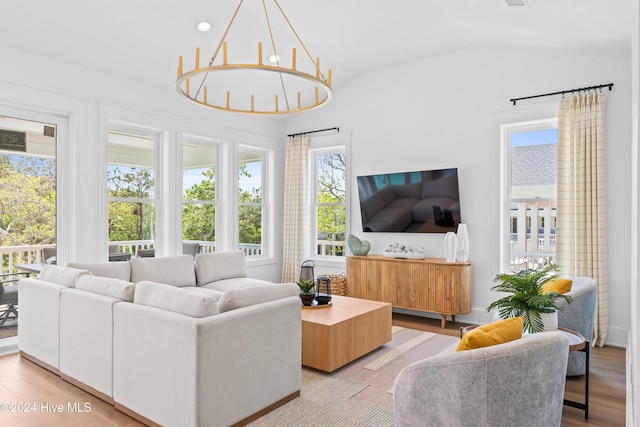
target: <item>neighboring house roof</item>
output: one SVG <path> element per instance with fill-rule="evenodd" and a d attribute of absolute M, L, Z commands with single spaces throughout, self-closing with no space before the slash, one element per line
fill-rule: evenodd
<path fill-rule="evenodd" d="M 542 145 L 536 145 L 517 147 L 512 147 L 512 186 L 516 187 L 523 186 L 557 185 L 557 144 L 544 144 Z"/>

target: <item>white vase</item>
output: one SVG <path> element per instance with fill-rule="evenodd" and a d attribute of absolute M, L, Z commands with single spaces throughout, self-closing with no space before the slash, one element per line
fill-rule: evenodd
<path fill-rule="evenodd" d="M 457 244 L 457 238 L 455 233 L 451 232 L 447 232 L 444 239 L 445 254 L 445 258 L 447 262 L 453 262 L 456 260 Z"/>
<path fill-rule="evenodd" d="M 457 235 L 457 253 L 456 257 L 457 261 L 461 261 L 464 262 L 468 261 L 469 253 L 469 239 L 468 232 L 466 224 L 458 224 Z"/>
<path fill-rule="evenodd" d="M 557 311 L 550 313 L 539 313 L 544 326 L 543 331 L 547 332 L 548 331 L 556 331 L 558 328 L 558 315 Z"/>

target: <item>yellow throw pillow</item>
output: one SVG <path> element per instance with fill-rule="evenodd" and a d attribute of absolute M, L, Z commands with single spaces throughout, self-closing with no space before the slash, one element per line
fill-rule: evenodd
<path fill-rule="evenodd" d="M 542 285 L 542 294 L 546 293 L 555 292 L 559 294 L 564 294 L 570 291 L 572 287 L 572 280 L 564 278 L 557 278 L 552 280 Z"/>
<path fill-rule="evenodd" d="M 473 329 L 465 334 L 458 345 L 456 351 L 462 351 L 491 346 L 508 342 L 521 338 L 524 321 L 523 317 L 514 317 L 505 319 L 485 325 L 480 326 Z"/>

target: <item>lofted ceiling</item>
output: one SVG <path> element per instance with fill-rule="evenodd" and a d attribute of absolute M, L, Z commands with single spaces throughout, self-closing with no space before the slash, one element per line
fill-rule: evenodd
<path fill-rule="evenodd" d="M 549 49 L 630 59 L 632 15 L 632 0 L 526 0 L 527 6 L 509 7 L 505 0 L 402 0 L 398 1 L 326 0 L 319 2 L 295 0 L 278 0 L 313 57 L 321 57 L 321 68 L 332 67 L 334 96 L 338 96 L 340 87 L 361 75 L 373 70 L 473 46 L 496 46 Z M 155 87 L 174 90 L 179 55 L 184 55 L 186 66 L 192 67 L 196 47 L 202 48 L 201 64 L 208 62 L 239 0 L 116 0 L 102 1 L 68 0 L 48 1 L 6 1 L 0 16 L 0 45 L 46 57 Z M 246 0 L 229 35 L 230 61 L 240 62 L 239 53 L 251 55 L 248 62 L 255 62 L 257 47 L 253 39 L 249 48 L 240 47 L 242 40 L 253 37 L 268 44 L 261 1 Z M 277 47 L 278 37 L 290 35 L 283 21 L 272 18 Z M 214 28 L 208 33 L 199 33 L 194 26 L 201 18 L 211 21 Z M 289 48 L 278 47 L 284 65 L 290 64 Z M 259 37 L 252 36 L 259 29 L 263 31 Z M 298 52 L 298 63 L 303 61 L 303 55 Z"/>

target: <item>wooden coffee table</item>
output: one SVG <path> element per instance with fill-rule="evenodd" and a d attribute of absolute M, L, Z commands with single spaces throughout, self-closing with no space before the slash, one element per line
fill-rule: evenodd
<path fill-rule="evenodd" d="M 331 372 L 380 347 L 392 339 L 392 318 L 391 311 L 392 305 L 388 303 L 334 295 L 330 307 L 306 308 L 302 309 L 302 365 L 327 372 Z"/>

